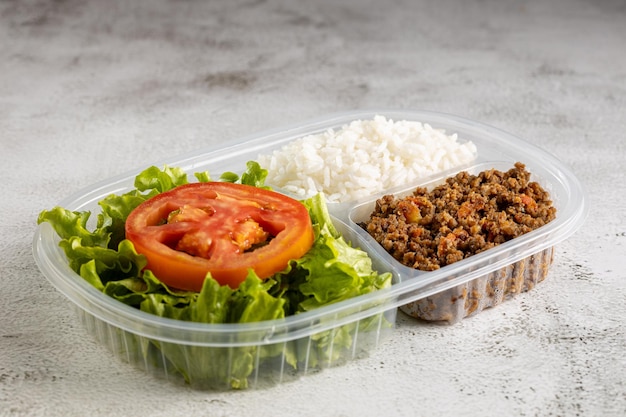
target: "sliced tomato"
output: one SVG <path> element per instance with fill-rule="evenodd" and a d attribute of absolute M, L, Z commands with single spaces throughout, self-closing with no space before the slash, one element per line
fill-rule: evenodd
<path fill-rule="evenodd" d="M 246 278 L 249 269 L 253 269 L 260 278 L 265 279 L 286 268 L 290 260 L 301 258 L 313 246 L 314 234 L 308 211 L 302 203 L 279 193 L 251 186 L 221 182 L 208 182 L 186 184 L 160 194 L 142 203 L 128 216 L 125 227 L 126 237 L 134 244 L 136 251 L 147 258 L 147 266 L 160 280 L 170 287 L 183 290 L 200 291 L 208 271 L 221 284 L 236 288 Z"/>

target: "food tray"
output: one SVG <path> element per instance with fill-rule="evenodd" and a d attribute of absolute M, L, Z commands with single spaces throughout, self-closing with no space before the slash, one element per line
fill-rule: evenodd
<path fill-rule="evenodd" d="M 34 256 L 45 277 L 74 304 L 81 320 L 92 335 L 121 359 L 154 375 L 202 389 L 258 388 L 277 384 L 366 355 L 392 333 L 398 307 L 420 310 L 422 318 L 452 322 L 501 302 L 505 295 L 504 286 L 517 292 L 529 288 L 546 276 L 548 261 L 556 244 L 574 233 L 584 220 L 587 210 L 581 186 L 571 171 L 552 155 L 510 134 L 476 122 L 451 115 L 422 111 L 375 110 L 334 114 L 305 123 L 269 131 L 159 162 L 154 164 L 180 167 L 190 174 L 207 170 L 214 176 L 227 171 L 242 171 L 247 161 L 254 160 L 300 137 L 339 128 L 354 120 L 365 120 L 381 114 L 390 119 L 419 121 L 459 135 L 459 141 L 470 140 L 477 146 L 477 159 L 470 164 L 373 195 L 359 201 L 329 204 L 329 211 L 336 226 L 353 245 L 362 248 L 370 254 L 375 269 L 393 273 L 393 285 L 388 288 L 284 319 L 236 325 L 185 322 L 157 317 L 135 309 L 106 296 L 82 279 L 70 269 L 52 227 L 44 223 L 36 230 L 33 247 Z M 541 228 L 484 252 L 434 271 L 418 271 L 401 265 L 389 255 L 357 224 L 368 216 L 377 198 L 387 193 L 406 193 L 418 186 L 431 186 L 462 170 L 478 171 L 485 167 L 509 169 L 517 161 L 523 162 L 534 177 L 550 194 L 557 211 L 556 219 Z M 99 212 L 97 202 L 111 193 L 121 194 L 133 188 L 134 177 L 146 166 L 96 184 L 61 201 L 59 205 L 71 210 Z M 228 375 L 237 364 L 234 359 L 243 356 L 254 364 L 254 371 L 239 385 L 229 382 Z M 463 293 L 472 294 L 479 286 L 493 289 L 493 296 L 482 299 L 463 297 Z M 295 369 L 288 365 L 287 355 L 296 350 L 305 358 Z M 333 343 L 337 336 L 351 340 L 350 348 L 339 348 Z M 451 298 L 462 299 L 462 308 L 446 305 L 440 301 Z M 519 273 L 520 265 L 532 265 L 525 270 L 540 270 L 538 274 Z M 541 267 L 532 266 L 537 255 L 541 258 Z M 510 284 L 522 276 L 521 284 Z"/>
<path fill-rule="evenodd" d="M 536 241 L 530 242 L 521 249 L 505 249 L 552 227 L 556 221 L 562 221 L 562 200 L 559 201 L 551 182 L 537 175 L 537 167 L 528 168 L 532 164 L 526 164 L 528 171 L 532 174 L 531 181 L 537 181 L 548 191 L 557 209 L 556 219 L 541 228 L 488 250 L 434 271 L 421 271 L 402 265 L 385 252 L 381 256 L 394 266 L 402 281 L 415 280 L 422 282 L 437 275 L 443 275 L 432 284 L 438 289 L 431 295 L 424 296 L 400 306 L 401 310 L 410 316 L 423 320 L 453 324 L 479 313 L 484 309 L 496 306 L 512 296 L 530 290 L 546 278 L 553 259 L 554 246 L 541 244 Z M 489 169 L 496 169 L 504 172 L 512 167 L 514 163 L 501 160 L 481 161 L 481 155 L 486 154 L 479 149 L 479 157 L 472 165 L 434 176 L 428 180 L 422 181 L 417 185 L 431 189 L 462 170 L 475 175 Z M 350 212 L 351 220 L 356 224 L 367 219 L 374 208 L 375 200 L 358 205 Z M 389 193 L 399 197 L 411 194 L 416 186 L 398 188 Z M 495 267 L 482 267 L 494 262 L 505 266 Z M 458 275 L 447 271 L 462 267 Z M 456 281 L 458 276 L 459 282 L 456 286 L 449 283 L 452 278 Z M 365 240 L 371 239 L 373 246 L 378 243 L 366 235 Z M 449 284 L 445 288 L 441 287 L 445 281 Z M 484 270 L 484 275 L 475 272 Z"/>

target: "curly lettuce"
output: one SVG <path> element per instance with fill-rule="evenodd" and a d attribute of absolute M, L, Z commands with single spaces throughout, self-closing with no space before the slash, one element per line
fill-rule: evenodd
<path fill-rule="evenodd" d="M 163 170 L 153 166 L 136 175 L 135 189 L 121 195 L 111 195 L 98 202 L 102 210 L 92 231 L 87 226 L 91 213 L 71 211 L 58 206 L 40 213 L 38 223 L 49 222 L 61 239 L 60 244 L 72 269 L 90 284 L 110 297 L 150 314 L 173 319 L 214 324 L 223 323 L 247 323 L 278 319 L 311 310 L 391 286 L 391 273 L 376 273 L 367 253 L 350 245 L 339 233 L 332 222 L 321 194 L 303 201 L 309 212 L 315 230 L 315 241 L 309 252 L 299 259 L 293 260 L 285 270 L 263 281 L 251 269 L 246 280 L 236 289 L 221 285 L 208 274 L 200 293 L 170 289 L 146 268 L 146 258 L 136 252 L 131 242 L 124 238 L 124 223 L 131 211 L 144 201 L 156 195 L 189 182 L 183 170 L 166 166 Z M 260 361 L 282 355 L 293 368 L 304 362 L 313 367 L 323 360 L 328 361 L 336 359 L 352 345 L 353 324 L 314 335 L 314 348 L 309 346 L 304 354 L 297 341 L 280 348 L 273 346 L 256 346 L 229 348 L 190 346 L 153 341 L 142 349 L 149 363 L 151 354 L 165 357 L 171 369 L 181 373 L 187 382 L 203 386 L 229 386 L 233 388 L 247 388 L 248 379 Z M 251 160 L 242 176 L 224 172 L 219 180 L 263 187 L 267 171 Z M 195 173 L 196 181 L 212 181 L 209 172 Z M 370 324 L 366 321 L 360 324 L 366 327 Z"/>

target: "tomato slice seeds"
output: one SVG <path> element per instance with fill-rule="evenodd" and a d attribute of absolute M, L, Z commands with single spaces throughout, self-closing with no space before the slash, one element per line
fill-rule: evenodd
<path fill-rule="evenodd" d="M 263 280 L 286 268 L 290 260 L 301 258 L 313 246 L 314 234 L 307 208 L 298 201 L 276 192 L 247 185 L 219 182 L 206 182 L 182 185 L 147 200 L 130 213 L 126 221 L 126 236 L 134 245 L 137 252 L 147 257 L 147 267 L 166 285 L 183 290 L 200 291 L 208 272 L 221 284 L 236 288 L 246 277 L 250 268 Z"/>

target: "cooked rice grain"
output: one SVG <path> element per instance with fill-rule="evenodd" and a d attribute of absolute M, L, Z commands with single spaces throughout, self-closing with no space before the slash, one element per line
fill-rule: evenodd
<path fill-rule="evenodd" d="M 357 200 L 399 185 L 410 184 L 420 178 L 471 162 L 476 156 L 476 146 L 471 142 L 460 143 L 456 134 L 448 135 L 443 131 L 432 128 L 429 124 L 413 121 L 394 121 L 378 115 L 371 120 L 355 120 L 336 131 L 332 129 L 320 134 L 306 136 L 291 142 L 269 155 L 259 155 L 258 162 L 268 170 L 267 182 L 303 198 L 309 197 L 319 192 L 324 193 L 328 202 L 344 202 Z"/>

